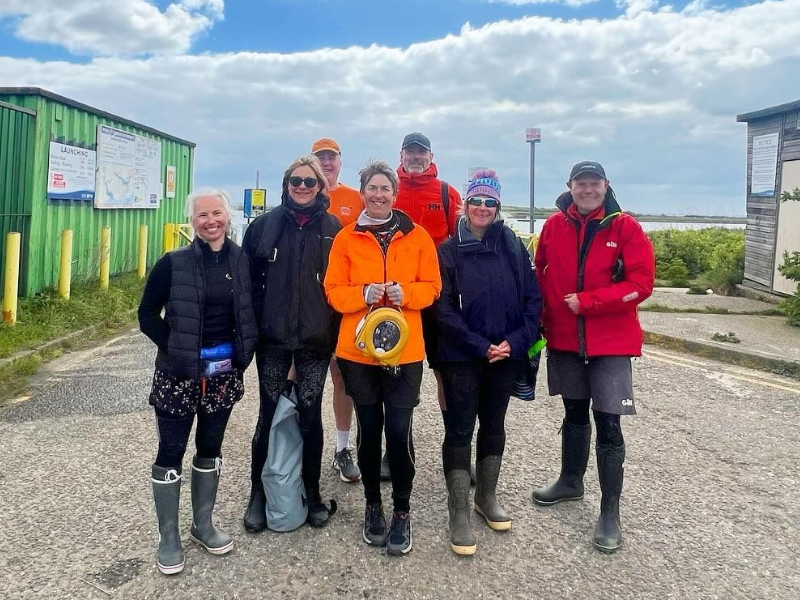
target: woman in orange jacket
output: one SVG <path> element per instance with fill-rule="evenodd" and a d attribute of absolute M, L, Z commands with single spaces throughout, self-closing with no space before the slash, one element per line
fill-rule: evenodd
<path fill-rule="evenodd" d="M 336 352 L 347 392 L 353 399 L 358 421 L 358 457 L 366 501 L 365 517 L 362 537 L 367 544 L 387 547 L 388 554 L 403 555 L 412 549 L 410 498 L 415 470 L 411 429 L 413 409 L 418 404 L 422 373 L 422 363 L 425 354 L 420 315 L 420 310 L 431 305 L 442 288 L 435 246 L 429 234 L 403 213 L 392 209 L 397 196 L 398 182 L 395 172 L 384 162 L 370 162 L 360 173 L 360 189 L 365 208 L 356 222 L 345 227 L 334 239 L 324 284 L 326 295 L 331 306 L 343 315 Z M 376 307 L 396 307 L 407 321 L 408 343 L 400 354 L 396 366 L 388 366 L 358 348 L 356 338 L 361 321 Z M 391 473 L 394 506 L 391 526 L 388 530 L 382 507 L 380 484 L 381 440 L 384 423 Z"/>

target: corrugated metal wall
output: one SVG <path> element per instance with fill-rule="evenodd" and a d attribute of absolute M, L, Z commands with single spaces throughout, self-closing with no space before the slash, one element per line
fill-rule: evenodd
<path fill-rule="evenodd" d="M 185 222 L 184 202 L 192 183 L 193 148 L 187 145 L 41 96 L 24 95 L 0 97 L 8 102 L 33 108 L 36 112 L 36 145 L 30 190 L 33 199 L 29 240 L 22 242 L 29 247 L 27 280 L 20 290 L 21 295 L 31 295 L 47 287 L 57 285 L 61 230 L 73 229 L 73 282 L 99 277 L 100 241 L 101 230 L 105 225 L 111 227 L 111 274 L 135 270 L 138 250 L 138 231 L 141 224 L 148 224 L 148 267 L 161 255 L 164 222 Z M 161 140 L 162 165 L 161 172 L 163 182 L 167 165 L 176 166 L 176 195 L 174 199 L 163 198 L 159 209 L 95 209 L 91 202 L 46 200 L 46 191 L 48 171 L 49 141 L 55 141 L 96 150 L 96 133 L 98 124 L 105 124 L 121 130 Z"/>
<path fill-rule="evenodd" d="M 31 208 L 29 184 L 34 153 L 35 117 L 32 111 L 0 103 L 0 291 L 4 284 L 6 239 L 8 232 L 20 232 L 24 240 L 29 237 Z M 23 274 L 27 258 L 26 246 L 23 242 L 21 261 Z M 25 282 L 24 276 L 21 285 Z"/>

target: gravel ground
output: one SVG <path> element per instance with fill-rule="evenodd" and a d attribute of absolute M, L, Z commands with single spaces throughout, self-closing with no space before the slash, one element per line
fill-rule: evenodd
<path fill-rule="evenodd" d="M 224 447 L 225 463 L 215 517 L 235 538 L 236 549 L 226 557 L 209 556 L 187 541 L 191 515 L 187 484 L 181 508 L 187 567 L 178 577 L 164 577 L 153 567 L 157 533 L 148 476 L 156 444 L 152 413 L 146 403 L 154 350 L 144 337 L 132 332 L 93 350 L 66 355 L 43 369 L 31 392 L 0 411 L 4 467 L 0 472 L 0 509 L 7 531 L 0 539 L 0 598 L 45 598 L 377 598 L 655 598 L 792 599 L 800 597 L 800 511 L 797 498 L 800 452 L 798 437 L 800 385 L 789 380 L 651 348 L 634 363 L 638 416 L 623 419 L 628 451 L 622 506 L 624 546 L 615 556 L 602 555 L 592 548 L 591 537 L 600 501 L 594 458 L 590 461 L 584 501 L 543 509 L 531 505 L 530 488 L 555 476 L 559 463 L 560 399 L 547 397 L 544 375 L 540 379 L 535 403 L 511 399 L 507 452 L 500 484 L 500 499 L 515 519 L 512 531 L 500 535 L 473 518 L 479 549 L 475 558 L 457 557 L 449 550 L 445 491 L 439 449 L 442 433 L 433 377 L 426 373 L 415 423 L 418 468 L 413 498 L 414 551 L 399 559 L 366 546 L 359 538 L 363 503 L 360 485 L 342 484 L 331 470 L 323 469 L 323 493 L 338 499 L 340 510 L 324 530 L 303 528 L 291 533 L 247 534 L 240 523 L 248 492 L 249 445 L 257 410 L 255 371 L 247 372 L 247 395 L 234 411 Z M 334 441 L 329 389 L 325 405 L 326 444 Z"/>

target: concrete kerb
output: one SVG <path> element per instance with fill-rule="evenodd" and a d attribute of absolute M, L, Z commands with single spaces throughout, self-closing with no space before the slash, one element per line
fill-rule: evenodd
<path fill-rule="evenodd" d="M 656 345 L 669 349 L 687 352 L 704 358 L 708 358 L 736 365 L 769 372 L 793 378 L 800 381 L 800 363 L 796 362 L 771 358 L 731 348 L 725 348 L 673 336 L 648 331 L 644 331 L 644 343 Z"/>

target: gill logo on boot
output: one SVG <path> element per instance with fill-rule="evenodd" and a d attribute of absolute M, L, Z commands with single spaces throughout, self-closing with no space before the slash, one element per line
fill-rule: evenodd
<path fill-rule="evenodd" d="M 621 400 L 621 404 L 624 406 L 628 406 L 628 407 L 633 405 L 633 400 L 631 399 L 626 398 Z"/>

